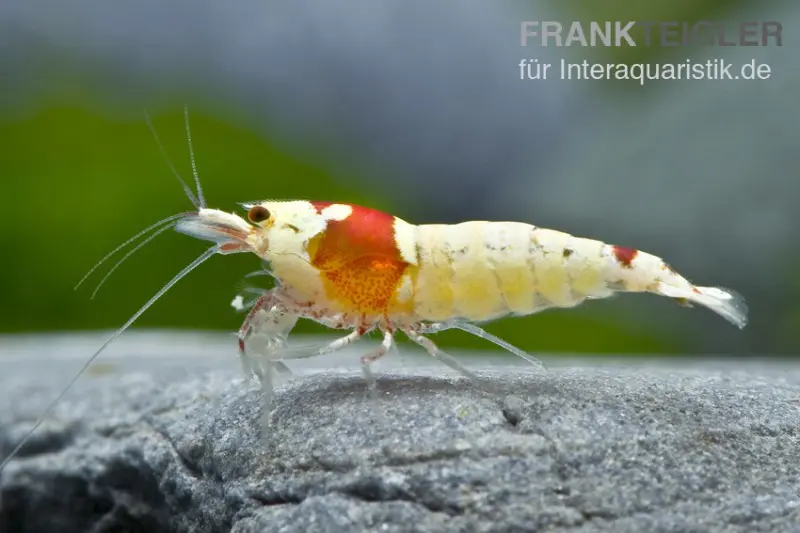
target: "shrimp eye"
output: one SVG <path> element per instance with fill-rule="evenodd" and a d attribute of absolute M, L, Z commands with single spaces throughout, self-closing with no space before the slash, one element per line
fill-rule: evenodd
<path fill-rule="evenodd" d="M 257 205 L 250 208 L 248 212 L 248 219 L 253 223 L 260 223 L 265 221 L 270 218 L 270 211 L 266 208 L 260 205 Z"/>

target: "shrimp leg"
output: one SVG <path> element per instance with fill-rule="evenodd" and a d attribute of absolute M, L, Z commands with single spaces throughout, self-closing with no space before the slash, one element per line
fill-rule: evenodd
<path fill-rule="evenodd" d="M 371 369 L 371 365 L 380 358 L 389 353 L 394 345 L 393 333 L 389 330 L 385 330 L 382 344 L 372 352 L 361 357 L 361 365 L 363 374 L 368 386 L 368 392 L 372 400 L 377 403 L 377 384 Z"/>
<path fill-rule="evenodd" d="M 408 338 L 425 349 L 430 355 L 469 379 L 480 390 L 494 397 L 498 400 L 502 401 L 503 394 L 493 387 L 482 385 L 477 375 L 458 362 L 456 358 L 440 349 L 433 341 L 410 328 L 402 330 L 408 337 Z"/>
<path fill-rule="evenodd" d="M 525 360 L 537 367 L 547 370 L 545 365 L 540 361 L 521 349 L 471 323 L 460 321 L 453 321 L 451 322 L 441 322 L 426 324 L 419 329 L 420 333 L 436 333 L 450 329 L 459 329 L 488 341 Z"/>
<path fill-rule="evenodd" d="M 308 358 L 335 352 L 342 349 L 362 337 L 365 331 L 359 327 L 347 335 L 339 338 L 316 350 L 294 350 L 286 347 L 286 337 L 276 334 L 268 328 L 273 322 L 262 320 L 257 321 L 250 319 L 251 325 L 247 326 L 246 338 L 262 336 L 266 338 L 266 342 L 262 341 L 261 350 L 257 351 L 257 356 L 243 350 L 239 353 L 247 353 L 245 359 L 246 363 L 245 369 L 256 374 L 261 383 L 262 393 L 262 427 L 265 435 L 271 423 L 270 417 L 274 393 L 274 371 L 284 369 L 290 373 L 292 371 L 281 361 L 285 360 Z M 284 314 L 273 307 L 271 311 L 267 316 L 271 318 L 282 319 Z M 254 357 L 258 357 L 257 365 L 253 365 Z M 261 308 L 256 312 L 268 313 Z M 240 347 L 246 342 L 240 339 Z"/>
<path fill-rule="evenodd" d="M 371 365 L 376 361 L 391 351 L 395 345 L 392 331 L 386 329 L 381 345 L 371 352 L 361 357 L 360 361 L 363 375 L 367 382 L 369 394 L 376 400 L 376 381 L 371 370 Z M 291 349 L 283 352 L 282 357 L 283 360 L 300 359 L 308 358 L 333 353 L 342 349 L 363 337 L 363 335 L 369 331 L 359 327 L 354 330 L 346 336 L 338 338 L 319 349 L 311 351 L 303 351 L 297 354 L 290 354 Z"/>
<path fill-rule="evenodd" d="M 239 353 L 241 363 L 246 374 L 257 377 L 261 385 L 262 401 L 262 428 L 267 431 L 274 393 L 274 378 L 276 373 L 291 374 L 291 370 L 275 356 L 286 348 L 288 335 L 298 320 L 300 315 L 288 313 L 273 304 L 274 291 L 268 291 L 257 299 L 244 321 L 238 333 Z M 233 307 L 240 308 L 239 297 L 233 301 Z M 251 347 L 256 342 L 256 348 Z"/>
<path fill-rule="evenodd" d="M 422 347 L 432 356 L 471 380 L 477 385 L 479 381 L 477 375 L 458 362 L 456 358 L 438 348 L 435 343 L 426 337 L 416 332 L 409 328 L 403 330 L 407 337 L 414 342 Z"/>
<path fill-rule="evenodd" d="M 248 313 L 239 330 L 238 335 L 239 355 L 244 369 L 247 374 L 253 373 L 246 349 L 246 342 L 255 324 L 256 317 L 262 310 L 265 311 L 271 308 L 273 297 L 273 291 L 268 291 L 257 299 Z M 234 300 L 233 306 L 238 309 L 238 305 L 237 300 Z"/>

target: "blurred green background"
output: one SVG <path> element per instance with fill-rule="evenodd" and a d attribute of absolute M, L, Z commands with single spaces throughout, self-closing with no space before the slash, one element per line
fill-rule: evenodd
<path fill-rule="evenodd" d="M 2 209 L 0 210 L 0 332 L 12 333 L 117 328 L 154 292 L 207 246 L 170 231 L 135 254 L 110 279 L 94 300 L 89 299 L 105 269 L 98 270 L 77 293 L 72 288 L 95 261 L 136 232 L 159 219 L 192 208 L 175 180 L 145 123 L 139 103 L 148 107 L 158 133 L 175 165 L 186 178 L 191 176 L 183 121 L 183 103 L 188 102 L 199 172 L 210 207 L 237 210 L 236 201 L 297 198 L 355 202 L 386 210 L 413 222 L 438 222 L 431 207 L 417 208 L 415 197 L 426 193 L 415 184 L 399 192 L 383 184 L 396 179 L 391 165 L 359 160 L 357 151 L 335 151 L 336 144 L 322 142 L 333 134 L 330 126 L 293 133 L 289 140 L 267 132 L 245 110 L 230 104 L 236 97 L 199 96 L 179 89 L 165 88 L 155 98 L 117 101 L 114 88 L 102 83 L 103 69 L 92 70 L 69 56 L 70 51 L 48 52 L 47 64 L 59 64 L 53 76 L 37 77 L 25 94 L 15 94 L 0 117 L 0 176 L 2 176 Z M 675 353 L 693 349 L 692 339 L 676 333 L 674 325 L 655 326 L 642 320 L 641 309 L 654 309 L 664 313 L 687 313 L 671 303 L 656 298 L 626 296 L 526 318 L 510 318 L 491 325 L 487 329 L 530 351 L 645 353 Z M 215 257 L 185 279 L 136 322 L 135 328 L 199 328 L 225 331 L 237 330 L 242 317 L 229 306 L 245 275 L 260 265 L 254 256 Z M 712 0 L 598 2 L 571 0 L 556 7 L 561 20 L 694 20 L 726 17 L 744 3 Z M 645 102 L 659 93 L 657 85 L 639 87 L 635 83 L 597 83 L 592 89 L 592 99 L 626 100 Z M 675 52 L 657 47 L 592 50 L 610 61 L 656 61 Z M 476 348 L 486 344 L 465 334 L 441 334 L 441 345 Z M 279 109 L 266 107 L 258 117 L 267 122 Z M 295 331 L 320 332 L 325 330 L 304 322 Z M 32 84 L 21 84 L 12 90 L 24 93 Z M 515 41 L 516 26 L 509 25 L 510 40 Z M 638 308 L 627 301 L 647 298 Z M 116 64 L 115 69 L 125 72 L 126 64 Z M 486 180 L 502 180 L 503 176 L 486 176 Z M 508 67 L 509 76 L 515 76 L 515 66 Z"/>

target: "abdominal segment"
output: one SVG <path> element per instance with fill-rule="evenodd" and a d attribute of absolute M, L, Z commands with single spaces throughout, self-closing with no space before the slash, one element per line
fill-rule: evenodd
<path fill-rule="evenodd" d="M 414 273 L 414 311 L 421 320 L 441 321 L 459 318 L 474 321 L 490 320 L 509 314 L 527 315 L 550 307 L 573 307 L 588 297 L 601 298 L 613 293 L 608 282 L 614 266 L 607 257 L 607 245 L 599 241 L 578 238 L 562 232 L 539 228 L 524 223 L 475 221 L 452 225 L 424 225 L 418 227 L 417 240 L 419 263 Z"/>

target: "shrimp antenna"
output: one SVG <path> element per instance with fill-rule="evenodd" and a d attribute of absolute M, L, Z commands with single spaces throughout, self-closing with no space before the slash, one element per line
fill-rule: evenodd
<path fill-rule="evenodd" d="M 131 256 L 140 249 L 153 240 L 159 235 L 170 229 L 174 228 L 176 224 L 173 222 L 172 224 L 168 224 L 160 228 L 130 250 L 114 264 L 114 265 L 104 276 L 95 288 L 90 298 L 93 299 L 104 284 L 114 272 L 117 269 Z"/>
<path fill-rule="evenodd" d="M 274 273 L 266 269 L 259 269 L 261 270 L 254 271 L 244 275 L 244 278 L 251 278 L 256 277 L 267 276 L 271 277 L 276 280 L 278 280 Z"/>
<path fill-rule="evenodd" d="M 187 184 L 175 167 L 167 153 L 153 125 L 149 115 L 145 109 L 144 114 L 145 120 L 161 152 L 174 176 L 175 176 L 182 186 L 187 197 L 198 210 L 201 208 L 205 207 L 205 200 L 202 201 L 198 198 Z"/>
<path fill-rule="evenodd" d="M 115 249 L 108 253 L 87 272 L 74 288 L 75 291 L 82 285 L 95 270 L 120 251 L 147 233 L 163 225 L 193 213 L 181 213 L 163 219 L 147 227 L 115 248 Z M 145 242 L 149 242 L 152 238 L 147 239 Z M 172 227 L 173 225 L 167 226 Z"/>
<path fill-rule="evenodd" d="M 72 387 L 98 356 L 115 340 L 121 335 L 148 309 L 162 296 L 185 276 L 220 250 L 219 246 L 215 245 L 204 252 L 182 270 L 165 285 L 133 315 L 129 318 L 127 322 L 112 334 L 88 360 L 62 391 L 49 405 L 33 426 L 6 458 L 0 464 L 0 473 L 4 470 L 8 463 L 14 458 L 44 421 L 52 412 L 55 407 L 64 397 Z"/>
<path fill-rule="evenodd" d="M 185 127 L 188 143 L 189 153 L 193 176 L 196 185 L 197 193 L 196 197 L 198 200 L 199 204 L 198 208 L 202 207 L 203 208 L 207 207 L 199 177 L 197 170 L 194 152 L 190 126 L 188 105 L 184 104 L 184 117 Z"/>
<path fill-rule="evenodd" d="M 154 234 L 148 237 L 123 256 L 106 274 L 95 288 L 91 298 L 93 299 L 105 282 L 118 267 L 128 258 L 156 237 L 170 227 L 174 227 L 174 224 L 159 228 L 163 224 L 173 221 L 191 213 L 184 213 L 165 218 L 149 226 L 124 242 L 105 256 L 90 269 L 78 283 L 73 290 L 78 289 L 96 269 L 117 253 L 150 231 L 157 229 Z M 205 208 L 206 204 L 196 167 L 189 123 L 188 106 L 184 106 L 184 115 L 193 175 L 197 189 L 196 195 L 178 172 L 168 155 L 158 135 L 146 110 L 144 112 L 144 118 L 160 150 L 173 174 L 181 184 L 186 195 L 197 209 Z"/>

